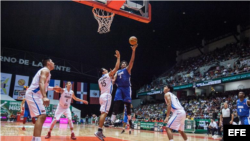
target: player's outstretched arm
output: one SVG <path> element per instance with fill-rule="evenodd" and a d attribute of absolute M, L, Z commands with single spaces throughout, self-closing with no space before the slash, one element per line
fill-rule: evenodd
<path fill-rule="evenodd" d="M 167 110 L 166 119 L 164 121 L 166 124 L 168 122 L 170 114 L 171 108 L 171 99 L 170 94 L 166 93 L 164 96 L 164 97 L 167 102 Z"/>
<path fill-rule="evenodd" d="M 45 89 L 46 78 L 47 79 L 49 75 L 49 71 L 47 70 L 42 70 L 41 73 L 39 80 L 39 85 L 40 91 L 43 96 L 43 103 L 45 106 L 49 106 L 50 101 L 47 97 Z"/>
<path fill-rule="evenodd" d="M 138 45 L 138 44 L 131 47 L 132 49 L 132 54 L 129 64 L 127 68 L 128 73 L 131 74 L 131 71 L 134 63 L 135 55 L 136 47 L 137 49 Z"/>
<path fill-rule="evenodd" d="M 111 77 L 116 73 L 119 68 L 120 64 L 120 53 L 117 49 L 116 52 L 115 56 L 117 59 L 117 61 L 115 67 L 111 72 L 110 70 L 109 76 Z"/>
<path fill-rule="evenodd" d="M 249 106 L 250 108 L 250 100 L 247 100 L 247 106 Z"/>
<path fill-rule="evenodd" d="M 72 98 L 76 101 L 82 102 L 87 105 L 88 105 L 88 101 L 77 98 L 74 94 L 73 92 Z"/>
<path fill-rule="evenodd" d="M 116 72 L 112 80 L 112 84 L 114 84 L 117 78 L 117 72 Z"/>
<path fill-rule="evenodd" d="M 50 91 L 56 91 L 58 93 L 62 93 L 63 91 L 63 89 L 61 87 L 57 86 L 53 87 L 49 86 L 48 89 Z"/>

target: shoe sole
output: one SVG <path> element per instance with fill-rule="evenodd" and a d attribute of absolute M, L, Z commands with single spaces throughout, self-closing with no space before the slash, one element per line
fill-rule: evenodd
<path fill-rule="evenodd" d="M 95 134 L 94 134 L 99 140 L 104 141 L 104 140 L 105 139 L 101 138 Z"/>

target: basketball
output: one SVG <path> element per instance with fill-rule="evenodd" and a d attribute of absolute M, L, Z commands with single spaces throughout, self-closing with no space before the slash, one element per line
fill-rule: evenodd
<path fill-rule="evenodd" d="M 129 43 L 132 45 L 136 45 L 137 43 L 137 38 L 135 36 L 131 36 L 129 39 Z"/>

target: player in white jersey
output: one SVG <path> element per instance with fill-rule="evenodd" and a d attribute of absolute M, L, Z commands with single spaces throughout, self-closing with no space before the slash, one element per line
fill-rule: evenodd
<path fill-rule="evenodd" d="M 70 108 L 72 98 L 77 101 L 82 102 L 85 104 L 88 104 L 88 102 L 84 100 L 77 98 L 74 94 L 73 90 L 71 90 L 72 85 L 70 81 L 68 81 L 65 88 L 64 89 L 60 91 L 61 95 L 59 102 L 59 103 L 55 112 L 55 114 L 54 118 L 50 127 L 50 129 L 45 139 L 47 139 L 51 137 L 51 132 L 53 128 L 56 123 L 60 118 L 62 115 L 63 113 L 68 119 L 69 124 L 71 131 L 71 139 L 76 140 L 76 138 L 73 130 L 73 126 L 71 112 L 69 106 Z"/>
<path fill-rule="evenodd" d="M 100 110 L 101 113 L 99 122 L 99 126 L 98 130 L 95 134 L 95 136 L 101 140 L 101 141 L 105 140 L 103 138 L 105 137 L 102 132 L 102 128 L 106 117 L 109 111 L 111 104 L 112 97 L 111 95 L 113 87 L 112 80 L 112 78 L 119 68 L 120 62 L 120 55 L 119 51 L 116 50 L 116 52 L 115 56 L 117 57 L 117 61 L 114 69 L 109 72 L 105 68 L 101 68 L 100 73 L 102 76 L 98 81 L 99 86 L 101 93 L 101 95 L 99 99 L 100 105 L 101 105 Z"/>
<path fill-rule="evenodd" d="M 51 59 L 47 58 L 42 61 L 44 67 L 39 70 L 34 77 L 30 86 L 26 92 L 25 97 L 26 100 L 30 111 L 31 117 L 37 117 L 37 122 L 36 120 L 35 124 L 32 141 L 41 141 L 41 133 L 43 124 L 46 118 L 46 113 L 45 106 L 49 106 L 50 101 L 48 99 L 46 94 L 47 90 L 53 90 L 58 91 L 62 89 L 59 87 L 48 87 L 48 86 L 50 79 L 51 76 L 50 71 L 54 69 L 54 63 Z"/>
<path fill-rule="evenodd" d="M 166 118 L 164 121 L 166 124 L 167 122 L 167 134 L 170 141 L 173 141 L 173 135 L 171 129 L 177 130 L 181 135 L 185 141 L 187 141 L 187 137 L 185 133 L 184 132 L 184 128 L 186 116 L 186 111 L 185 113 L 184 109 L 180 103 L 177 97 L 172 93 L 173 89 L 173 87 L 169 85 L 168 85 L 164 87 L 164 96 L 167 106 L 167 113 Z M 171 110 L 172 114 L 172 115 L 170 119 L 169 120 L 170 112 Z"/>

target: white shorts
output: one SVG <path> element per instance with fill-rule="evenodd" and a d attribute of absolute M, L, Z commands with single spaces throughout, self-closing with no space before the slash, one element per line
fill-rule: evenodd
<path fill-rule="evenodd" d="M 34 91 L 28 90 L 27 89 L 25 96 L 25 98 L 27 102 L 30 112 L 31 117 L 36 117 L 43 114 L 46 114 L 46 110 L 42 100 L 43 96 L 40 94 L 32 92 Z"/>
<path fill-rule="evenodd" d="M 107 93 L 103 93 L 103 95 L 102 93 L 99 99 L 99 102 L 101 106 L 100 108 L 100 112 L 103 113 L 103 112 L 108 113 L 110 108 L 111 104 L 112 97 L 111 94 Z"/>
<path fill-rule="evenodd" d="M 177 130 L 184 131 L 185 122 L 186 116 L 186 112 L 184 110 L 181 110 L 173 112 L 173 114 L 169 120 L 166 127 L 173 129 L 179 131 Z"/>
<path fill-rule="evenodd" d="M 58 105 L 56 110 L 55 113 L 54 118 L 57 120 L 59 120 L 63 113 L 70 121 L 72 118 L 72 117 L 71 113 L 70 108 L 63 108 L 59 105 Z"/>

